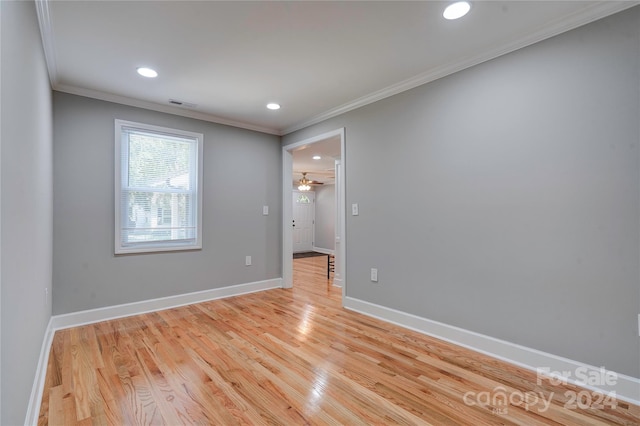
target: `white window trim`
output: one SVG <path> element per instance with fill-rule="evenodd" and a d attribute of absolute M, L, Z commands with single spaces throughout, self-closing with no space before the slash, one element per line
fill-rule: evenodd
<path fill-rule="evenodd" d="M 115 119 L 115 155 L 114 172 L 115 180 L 114 194 L 115 202 L 115 227 L 114 231 L 115 245 L 115 254 L 147 253 L 158 252 L 193 250 L 202 249 L 202 208 L 203 154 L 204 136 L 200 133 L 192 132 L 117 119 Z M 122 166 L 121 153 L 123 127 L 139 129 L 145 131 L 173 136 L 193 138 L 197 141 L 196 190 L 196 226 L 197 226 L 195 243 L 189 244 L 171 242 L 149 243 L 136 247 L 121 247 L 121 213 Z"/>

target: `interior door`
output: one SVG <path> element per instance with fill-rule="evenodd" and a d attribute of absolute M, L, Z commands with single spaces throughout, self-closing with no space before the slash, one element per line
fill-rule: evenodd
<path fill-rule="evenodd" d="M 293 229 L 293 252 L 301 252 L 312 251 L 313 246 L 315 206 L 315 193 L 308 191 L 293 191 L 293 221 L 292 225 Z"/>

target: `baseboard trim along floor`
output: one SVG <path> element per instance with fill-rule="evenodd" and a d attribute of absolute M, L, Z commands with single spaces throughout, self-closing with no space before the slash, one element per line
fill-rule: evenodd
<path fill-rule="evenodd" d="M 52 316 L 50 320 L 45 334 L 27 411 L 25 425 L 37 425 L 44 385 L 49 355 L 55 332 L 59 330 L 119 318 L 130 316 L 223 298 L 235 296 L 282 287 L 282 278 L 273 279 L 236 285 L 155 299 L 82 311 L 66 314 Z"/>
<path fill-rule="evenodd" d="M 166 297 L 112 306 L 53 316 L 52 325 L 55 330 L 78 326 L 118 318 L 145 313 L 227 297 L 231 297 L 249 293 L 282 287 L 282 278 L 274 279 L 230 286 Z"/>
<path fill-rule="evenodd" d="M 559 379 L 557 372 L 582 372 L 584 377 L 593 377 L 607 375 L 616 378 L 611 385 L 595 386 L 576 380 L 575 376 L 562 378 L 567 382 L 594 391 L 613 395 L 620 400 L 640 406 L 640 379 L 609 371 L 604 371 L 600 368 L 481 334 L 354 298 L 343 297 L 343 306 L 347 309 L 394 324 L 461 346 L 533 371 L 545 376 Z M 207 301 L 282 287 L 282 278 L 272 279 L 156 299 L 53 316 L 50 321 L 44 338 L 31 396 L 25 421 L 26 425 L 37 425 L 50 349 L 55 331 L 67 328 Z"/>
<path fill-rule="evenodd" d="M 562 379 L 569 383 L 591 390 L 614 396 L 618 399 L 640 406 L 640 379 L 609 371 L 603 369 L 527 347 L 421 317 L 372 303 L 349 297 L 344 297 L 343 306 L 348 309 L 428 335 L 490 356 L 533 371 L 538 374 L 558 380 Z M 594 386 L 575 379 L 577 378 L 610 377 L 611 385 Z M 569 377 L 560 377 L 560 372 L 569 372 Z"/>

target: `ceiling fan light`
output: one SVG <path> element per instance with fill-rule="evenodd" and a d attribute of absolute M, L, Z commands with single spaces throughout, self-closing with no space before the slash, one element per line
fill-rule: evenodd
<path fill-rule="evenodd" d="M 299 180 L 299 184 L 298 189 L 301 191 L 309 191 L 311 188 L 309 184 L 311 182 L 310 180 L 306 178 L 306 172 L 304 172 L 302 173 L 303 177 Z"/>

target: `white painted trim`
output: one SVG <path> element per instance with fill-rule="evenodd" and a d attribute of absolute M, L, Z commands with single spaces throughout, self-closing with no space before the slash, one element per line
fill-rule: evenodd
<path fill-rule="evenodd" d="M 48 0 L 36 0 L 35 4 L 42 42 L 47 69 L 51 86 L 54 87 L 58 80 L 57 69 L 57 60 L 54 45 L 53 28 Z"/>
<path fill-rule="evenodd" d="M 347 261 L 346 248 L 347 244 L 346 233 L 346 211 L 347 207 L 346 198 L 346 146 L 345 129 L 342 127 L 341 144 L 341 157 L 339 161 L 335 161 L 337 165 L 336 174 L 339 180 L 338 186 L 335 191 L 339 192 L 336 201 L 340 208 L 337 213 L 338 220 L 336 236 L 336 243 L 338 246 L 338 252 L 336 258 L 336 273 L 337 279 L 334 278 L 334 284 L 339 285 L 342 289 L 342 295 L 343 305 L 346 295 L 346 289 Z"/>
<path fill-rule="evenodd" d="M 300 149 L 317 142 L 332 138 L 336 136 L 340 136 L 344 139 L 344 128 L 340 128 L 335 130 L 326 132 L 288 145 L 284 146 L 283 149 L 287 151 L 292 151 Z M 292 191 L 293 189 L 291 186 L 290 188 Z"/>
<path fill-rule="evenodd" d="M 281 133 L 285 135 L 370 104 L 425 84 L 498 57 L 560 34 L 634 6 L 640 3 L 636 1 L 601 1 L 569 17 L 553 22 L 534 33 L 508 43 L 480 55 L 473 55 L 465 57 L 458 61 L 442 66 L 436 67 L 403 81 L 371 93 L 315 116 L 309 119 L 286 128 Z"/>
<path fill-rule="evenodd" d="M 31 393 L 28 405 L 24 424 L 36 426 L 38 423 L 39 412 L 44 388 L 50 350 L 55 332 L 53 325 L 52 317 L 48 323 L 42 345 Z"/>
<path fill-rule="evenodd" d="M 283 217 L 282 228 L 283 232 L 282 249 L 282 264 L 283 288 L 291 288 L 293 285 L 293 265 L 292 254 L 293 256 L 292 230 L 291 226 L 293 213 L 292 202 L 292 198 L 293 188 L 291 184 L 293 178 L 292 175 L 293 161 L 292 152 L 312 144 L 318 142 L 337 136 L 341 138 L 341 160 L 343 177 L 346 163 L 345 158 L 346 154 L 345 147 L 345 127 L 331 131 L 297 142 L 282 147 L 282 156 L 283 196 L 282 213 Z M 346 237 L 345 226 L 342 226 L 340 230 L 342 234 L 340 250 L 336 255 L 336 261 L 341 261 L 344 269 L 346 266 Z M 336 188 L 336 192 L 339 192 L 342 202 L 342 206 L 346 205 L 345 194 L 345 179 L 343 178 Z M 339 213 L 343 219 L 342 224 L 347 216 L 344 209 Z M 344 298 L 346 290 L 344 281 L 341 280 Z"/>
<path fill-rule="evenodd" d="M 573 372 L 580 368 L 598 375 L 602 372 L 600 368 L 569 359 L 488 336 L 386 307 L 350 297 L 343 297 L 343 306 L 348 309 L 434 337 L 504 361 L 537 372 L 539 368 L 547 368 L 551 371 L 560 372 L 566 371 Z M 617 373 L 617 383 L 612 386 L 588 386 L 569 377 L 566 382 L 591 390 L 607 394 L 615 391 L 616 398 L 633 404 L 640 405 L 640 379 Z"/>
<path fill-rule="evenodd" d="M 312 251 L 330 255 L 334 255 L 334 250 L 327 249 L 313 246 L 312 249 Z"/>
<path fill-rule="evenodd" d="M 202 250 L 203 194 L 203 160 L 204 135 L 201 133 L 129 121 L 115 118 L 114 123 L 114 163 L 115 167 L 114 180 L 114 215 L 115 219 L 114 234 L 114 253 L 117 255 L 137 253 L 147 253 L 173 251 L 194 250 Z M 128 245 L 123 244 L 123 232 L 121 220 L 123 216 L 123 200 L 122 195 L 127 186 L 124 182 L 128 182 L 129 164 L 129 157 L 125 156 L 127 164 L 123 164 L 122 150 L 129 150 L 130 139 L 128 135 L 123 142 L 123 135 L 138 131 L 188 139 L 195 144 L 195 164 L 191 164 L 190 171 L 190 181 L 189 188 L 195 192 L 195 197 L 188 197 L 192 200 L 188 210 L 195 211 L 196 219 L 196 235 L 193 242 L 169 240 L 161 241 L 154 243 L 148 241 L 143 244 L 132 243 Z M 190 156 L 190 162 L 194 158 Z"/>
<path fill-rule="evenodd" d="M 167 113 L 280 136 L 296 131 L 328 119 L 414 88 L 462 70 L 498 57 L 605 17 L 637 5 L 639 1 L 600 1 L 574 15 L 551 23 L 538 31 L 506 44 L 498 48 L 480 55 L 469 56 L 449 65 L 432 69 L 413 77 L 349 102 L 284 129 L 277 129 L 229 119 L 197 111 L 130 98 L 125 96 L 72 86 L 59 84 L 52 26 L 49 9 L 49 0 L 36 0 L 36 7 L 46 62 L 52 89 L 58 91 Z"/>
<path fill-rule="evenodd" d="M 42 346 L 25 420 L 25 425 L 37 425 L 46 376 L 46 371 L 54 334 L 58 330 L 114 319 L 147 313 L 187 305 L 282 287 L 282 278 L 273 279 L 213 289 L 119 305 L 82 311 L 66 314 L 52 316 L 48 324 Z"/>
<path fill-rule="evenodd" d="M 227 119 L 210 114 L 198 111 L 136 99 L 125 96 L 119 95 L 67 85 L 52 83 L 52 88 L 57 91 L 120 104 L 186 117 L 245 129 L 279 136 L 283 134 L 276 129 L 260 126 L 245 122 Z"/>
<path fill-rule="evenodd" d="M 182 306 L 218 299 L 282 287 L 282 278 L 267 280 L 230 286 L 172 296 L 100 308 L 52 316 L 52 322 L 54 330 L 58 330 L 73 327 L 114 319 Z"/>
<path fill-rule="evenodd" d="M 282 182 L 283 186 L 282 195 L 283 193 L 282 203 L 282 229 L 283 233 L 282 248 L 282 270 L 283 288 L 293 288 L 293 233 L 292 226 L 293 214 L 292 197 L 293 191 L 291 183 L 293 178 L 293 157 L 291 152 L 285 146 L 282 150 L 282 174 L 283 178 Z"/>
<path fill-rule="evenodd" d="M 283 129 L 278 129 L 255 125 L 250 123 L 228 119 L 197 111 L 135 99 L 125 96 L 72 86 L 59 84 L 58 79 L 56 54 L 54 46 L 53 28 L 49 10 L 49 0 L 35 0 L 43 47 L 51 85 L 54 90 L 107 101 L 227 125 L 277 135 L 285 135 L 328 119 L 438 79 L 464 69 L 495 58 L 594 21 L 637 5 L 639 1 L 601 1 L 569 17 L 551 23 L 537 32 L 508 43 L 482 55 L 469 56 L 449 65 L 432 69 L 406 80 L 377 91 L 317 115 L 309 119 Z"/>

